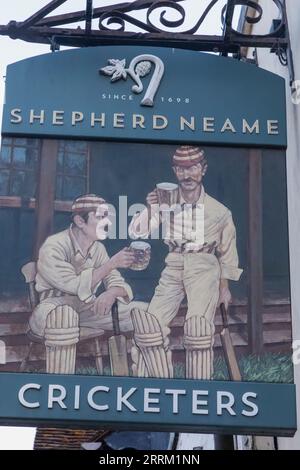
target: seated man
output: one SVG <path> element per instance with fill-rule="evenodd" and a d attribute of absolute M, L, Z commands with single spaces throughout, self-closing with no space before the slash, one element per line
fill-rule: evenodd
<path fill-rule="evenodd" d="M 123 322 L 123 329 L 132 329 L 130 317 L 131 301 L 133 297 L 131 289 L 116 268 L 128 268 L 134 260 L 134 255 L 127 247 L 110 258 L 101 240 L 107 238 L 108 228 L 111 223 L 108 217 L 108 206 L 102 198 L 92 194 L 77 197 L 72 206 L 72 224 L 68 229 L 48 237 L 40 249 L 37 265 L 36 289 L 39 294 L 40 302 L 34 310 L 29 321 L 30 328 L 33 334 L 45 338 L 46 352 L 46 372 L 67 373 L 75 373 L 75 366 L 76 344 L 79 338 L 96 337 L 102 334 L 103 330 L 112 329 L 111 308 L 116 300 L 121 302 L 119 310 L 121 327 Z M 95 295 L 98 288 L 103 283 L 105 290 L 99 297 Z"/>

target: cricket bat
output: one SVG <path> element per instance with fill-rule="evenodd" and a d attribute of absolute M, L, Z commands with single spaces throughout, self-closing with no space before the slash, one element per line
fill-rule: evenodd
<path fill-rule="evenodd" d="M 234 348 L 229 331 L 228 318 L 227 311 L 223 302 L 220 306 L 221 314 L 222 316 L 223 328 L 220 334 L 221 341 L 225 357 L 225 359 L 230 378 L 230 380 L 237 381 L 241 381 L 242 379 Z"/>
<path fill-rule="evenodd" d="M 110 337 L 108 341 L 109 352 L 111 371 L 113 376 L 129 376 L 129 370 L 127 352 L 127 343 L 125 335 L 121 335 L 119 322 L 118 305 L 116 301 L 112 307 L 113 336 Z"/>

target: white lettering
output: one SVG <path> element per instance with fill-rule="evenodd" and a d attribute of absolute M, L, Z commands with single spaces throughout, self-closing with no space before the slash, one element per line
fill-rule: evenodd
<path fill-rule="evenodd" d="M 279 133 L 279 121 L 277 120 L 268 120 L 267 122 L 268 134 L 271 135 L 278 135 Z"/>
<path fill-rule="evenodd" d="M 38 401 L 36 402 L 28 402 L 25 398 L 24 396 L 25 392 L 29 390 L 30 389 L 40 390 L 41 389 L 41 385 L 34 383 L 30 383 L 21 387 L 18 394 L 18 398 L 21 404 L 22 405 L 27 408 L 38 408 L 40 407 L 40 403 Z"/>
<path fill-rule="evenodd" d="M 75 387 L 74 400 L 74 409 L 79 409 L 80 407 L 80 385 L 76 385 Z"/>
<path fill-rule="evenodd" d="M 94 112 L 92 112 L 91 115 L 91 127 L 95 127 L 95 123 L 97 122 L 100 123 L 101 127 L 105 127 L 105 113 L 101 113 L 100 117 L 96 117 L 96 113 Z"/>
<path fill-rule="evenodd" d="M 179 395 L 186 395 L 186 390 L 174 389 L 166 389 L 165 392 L 165 394 L 169 394 L 173 396 L 173 406 L 172 410 L 173 414 L 178 414 L 178 399 Z"/>
<path fill-rule="evenodd" d="M 243 404 L 251 408 L 251 411 L 242 410 L 242 415 L 249 417 L 252 417 L 257 415 L 258 413 L 258 406 L 254 403 L 253 403 L 247 399 L 250 398 L 257 398 L 257 394 L 256 393 L 248 392 L 243 394 L 242 399 Z"/>
<path fill-rule="evenodd" d="M 122 113 L 114 113 L 113 122 L 113 127 L 118 128 L 123 128 L 125 127 L 124 123 L 124 119 L 125 115 Z"/>
<path fill-rule="evenodd" d="M 208 415 L 209 413 L 207 409 L 201 409 L 198 407 L 204 406 L 208 407 L 208 401 L 206 400 L 199 400 L 198 396 L 208 396 L 208 391 L 198 390 L 193 390 L 192 401 L 192 413 L 195 414 Z"/>
<path fill-rule="evenodd" d="M 78 111 L 73 111 L 72 114 L 72 126 L 74 126 L 78 123 L 83 121 L 84 117 L 83 113 Z"/>
<path fill-rule="evenodd" d="M 222 134 L 223 133 L 226 131 L 230 131 L 234 133 L 236 133 L 236 130 L 233 125 L 230 119 L 228 118 L 227 118 L 221 130 Z"/>
<path fill-rule="evenodd" d="M 49 386 L 48 395 L 48 408 L 52 410 L 54 402 L 59 404 L 59 405 L 62 409 L 66 409 L 67 408 L 63 401 L 66 397 L 66 388 L 61 385 L 56 384 L 54 385 L 50 384 Z M 60 394 L 56 396 L 54 396 L 54 394 L 55 390 L 60 392 Z"/>
<path fill-rule="evenodd" d="M 254 131 L 255 129 L 256 134 L 259 134 L 260 132 L 259 120 L 256 120 L 252 126 L 249 125 L 246 119 L 243 119 L 243 133 L 247 133 L 248 131 L 251 135 Z"/>
<path fill-rule="evenodd" d="M 10 121 L 11 123 L 16 124 L 21 123 L 22 121 L 22 115 L 21 117 L 22 110 L 18 108 L 14 108 L 16 109 L 12 109 L 10 114 L 12 118 Z"/>
<path fill-rule="evenodd" d="M 180 131 L 185 131 L 187 128 L 193 132 L 198 130 L 207 133 L 217 133 L 215 117 L 202 117 L 198 127 L 197 117 L 193 116 L 179 116 L 179 125 Z M 242 118 L 238 129 L 233 122 L 227 117 L 220 129 L 220 133 L 237 133 L 237 129 L 244 134 L 257 135 L 261 133 L 261 123 L 259 119 L 253 120 Z M 107 120 L 111 119 L 114 128 L 125 128 L 127 124 L 126 120 L 127 115 L 123 113 L 113 113 L 111 117 L 104 112 L 91 112 L 89 116 L 90 121 L 88 124 L 91 128 L 100 127 L 104 128 L 107 124 Z M 140 114 L 132 114 L 128 117 L 131 121 L 131 125 L 133 129 L 146 129 L 148 124 L 147 116 Z M 165 130 L 169 125 L 169 118 L 165 115 L 158 115 L 154 114 L 152 117 L 152 128 L 155 130 Z M 37 111 L 32 108 L 29 112 L 29 124 L 38 123 L 43 125 L 48 117 L 45 110 Z M 53 126 L 63 126 L 66 122 L 66 112 L 63 110 L 53 110 L 50 119 Z M 15 108 L 10 110 L 10 123 L 17 124 L 24 122 L 23 112 L 21 108 Z M 266 121 L 268 135 L 277 135 L 280 133 L 279 128 L 279 120 L 272 120 L 270 119 Z M 86 120 L 84 112 L 78 111 L 71 111 L 71 122 L 72 126 L 82 123 Z M 129 100 L 131 95 L 109 95 L 103 94 L 104 99 L 114 99 L 118 96 L 120 100 Z M 201 128 L 201 121 L 203 127 Z"/>
<path fill-rule="evenodd" d="M 153 129 L 160 130 L 165 129 L 168 125 L 168 120 L 165 116 L 161 115 L 153 115 Z M 158 122 L 161 121 L 161 123 Z"/>
<path fill-rule="evenodd" d="M 100 392 L 106 392 L 106 393 L 110 391 L 109 387 L 103 386 L 95 386 L 89 391 L 87 399 L 89 406 L 94 409 L 100 411 L 104 411 L 109 409 L 109 407 L 106 403 L 106 405 L 99 405 L 94 402 L 94 397 L 95 393 Z"/>
<path fill-rule="evenodd" d="M 150 388 L 145 388 L 144 391 L 144 412 L 160 413 L 160 408 L 158 407 L 150 407 L 150 404 L 158 404 L 159 402 L 159 398 L 150 398 L 150 394 L 154 393 L 158 394 L 160 393 L 160 389 Z"/>
<path fill-rule="evenodd" d="M 182 115 L 180 118 L 180 130 L 184 132 L 185 126 L 194 131 L 195 131 L 195 118 L 193 115 L 190 119 L 190 122 L 186 120 Z"/>
<path fill-rule="evenodd" d="M 214 128 L 215 122 L 215 118 L 211 117 L 204 117 L 203 120 L 203 131 L 206 132 L 215 132 L 215 126 Z"/>
<path fill-rule="evenodd" d="M 123 394 L 122 387 L 118 387 L 117 390 L 117 411 L 122 411 L 122 404 L 124 404 L 130 411 L 137 412 L 137 410 L 129 401 L 128 403 L 128 398 L 138 389 L 133 387 L 124 395 Z"/>
<path fill-rule="evenodd" d="M 232 393 L 224 391 L 218 391 L 217 394 L 217 415 L 221 415 L 223 414 L 223 410 L 226 410 L 230 415 L 235 416 L 236 414 L 232 407 L 234 405 L 235 401 L 234 395 Z M 223 403 L 223 398 L 227 398 L 228 400 L 227 402 Z"/>
<path fill-rule="evenodd" d="M 57 110 L 53 111 L 53 115 L 52 122 L 53 125 L 63 125 L 64 123 L 64 111 L 55 111 Z"/>
<path fill-rule="evenodd" d="M 40 114 L 34 114 L 34 110 L 32 108 L 30 111 L 30 116 L 29 120 L 30 124 L 33 124 L 34 120 L 39 120 L 40 124 L 44 124 L 45 118 L 45 111 L 43 110 L 40 111 Z"/>
<path fill-rule="evenodd" d="M 134 129 L 138 127 L 137 126 L 144 129 L 145 127 L 144 122 L 145 124 L 145 117 L 143 115 L 137 114 L 133 114 L 133 127 Z"/>

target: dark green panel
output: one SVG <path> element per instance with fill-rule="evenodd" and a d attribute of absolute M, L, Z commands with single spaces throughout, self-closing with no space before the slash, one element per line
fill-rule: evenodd
<path fill-rule="evenodd" d="M 17 209 L 8 209 L 0 208 L 1 241 L 0 278 L 1 291 L 7 292 L 26 291 L 25 281 L 21 273 L 21 267 L 28 262 L 32 260 L 32 252 L 34 240 L 34 231 L 35 215 L 33 211 Z"/>
<path fill-rule="evenodd" d="M 8 66 L 6 81 L 6 100 L 2 130 L 2 134 L 45 135 L 74 138 L 108 139 L 168 142 L 195 142 L 205 144 L 286 147 L 285 83 L 283 78 L 254 66 L 240 61 L 215 55 L 177 49 L 146 47 L 130 47 L 117 45 L 77 49 L 38 56 Z M 99 75 L 99 70 L 108 65 L 109 59 L 125 59 L 125 68 L 141 54 L 143 62 L 154 57 L 163 64 L 164 72 L 152 106 L 140 105 L 152 79 L 156 75 L 153 63 L 151 72 L 142 79 L 143 90 L 139 95 L 134 92 L 134 81 L 129 73 L 122 79 L 112 83 L 109 76 Z M 258 119 L 259 132 L 243 132 L 243 118 L 251 128 Z M 203 118 L 215 118 L 213 133 L 204 128 Z M 164 116 L 167 124 L 162 130 L 155 126 L 155 116 Z M 185 126 L 182 130 L 180 124 L 181 116 L 189 122 L 195 118 L 195 129 Z M 272 134 L 268 128 L 268 121 L 278 121 L 278 132 Z M 35 120 L 30 123 L 30 110 L 37 116 L 44 110 L 44 121 Z M 143 115 L 144 127 L 134 125 L 134 115 Z M 82 113 L 80 122 L 72 122 L 72 112 Z M 61 111 L 59 124 L 53 121 L 53 111 Z M 102 125 L 92 123 L 92 112 L 96 118 L 103 117 Z M 235 130 L 222 129 L 228 118 Z M 115 115 L 120 115 L 124 125 L 115 125 Z M 14 109 L 22 119 L 11 118 Z M 26 82 L 26 94 L 22 93 Z"/>

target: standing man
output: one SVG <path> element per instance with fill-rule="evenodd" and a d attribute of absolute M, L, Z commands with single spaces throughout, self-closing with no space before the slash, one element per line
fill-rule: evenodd
<path fill-rule="evenodd" d="M 104 330 L 112 328 L 111 307 L 117 299 L 120 303 L 120 322 L 131 325 L 129 304 L 133 297 L 131 288 L 116 269 L 121 268 L 128 268 L 134 260 L 134 255 L 129 249 L 125 248 L 110 258 L 107 253 L 102 241 L 106 239 L 108 234 L 108 228 L 111 223 L 108 216 L 108 206 L 103 199 L 93 194 L 87 194 L 77 198 L 72 205 L 72 224 L 66 230 L 48 237 L 40 249 L 37 263 L 36 288 L 39 295 L 40 302 L 34 310 L 29 321 L 31 331 L 34 335 L 45 339 L 46 351 L 46 371 L 60 373 L 75 373 L 75 366 L 76 344 L 80 338 L 97 337 L 102 335 Z M 105 290 L 100 296 L 96 297 L 97 290 L 102 283 Z"/>
<path fill-rule="evenodd" d="M 236 232 L 231 213 L 225 206 L 205 193 L 202 181 L 208 167 L 203 150 L 190 146 L 180 146 L 173 156 L 172 166 L 179 185 L 178 200 L 181 207 L 181 213 L 174 214 L 166 231 L 165 241 L 169 247 L 169 253 L 166 258 L 166 265 L 146 313 L 134 308 L 132 316 L 135 330 L 135 341 L 137 348 L 135 354 L 135 374 L 141 376 L 146 375 L 164 377 L 173 377 L 173 368 L 169 346 L 169 325 L 178 312 L 182 300 L 186 295 L 188 307 L 184 325 L 183 345 L 186 351 L 186 378 L 203 379 L 210 379 L 213 371 L 213 357 L 214 317 L 217 306 L 224 302 L 226 308 L 232 299 L 227 280 L 239 280 L 242 270 L 238 268 L 238 257 L 236 245 Z M 129 233 L 132 238 L 145 238 L 159 227 L 163 217 L 159 211 L 157 189 L 147 195 L 147 209 L 134 216 L 129 228 Z M 202 213 L 204 217 L 202 228 L 198 223 Z"/>

